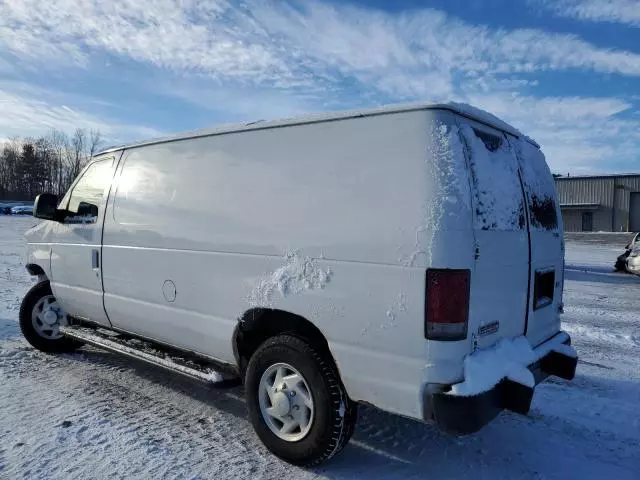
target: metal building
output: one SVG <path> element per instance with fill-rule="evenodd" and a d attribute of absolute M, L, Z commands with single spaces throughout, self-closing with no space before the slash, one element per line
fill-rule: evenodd
<path fill-rule="evenodd" d="M 640 231 L 640 174 L 623 174 L 619 175 L 583 176 L 556 177 L 556 184 L 564 225 L 565 231 Z"/>

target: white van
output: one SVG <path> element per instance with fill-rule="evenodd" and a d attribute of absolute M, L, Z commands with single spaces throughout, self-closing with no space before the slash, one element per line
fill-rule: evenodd
<path fill-rule="evenodd" d="M 474 433 L 504 409 L 527 413 L 535 384 L 550 374 L 572 379 L 577 360 L 568 335 L 560 329 L 563 281 L 563 233 L 553 179 L 537 144 L 497 118 L 468 106 L 423 104 L 256 123 L 196 132 L 107 150 L 95 156 L 60 202 L 51 194 L 41 194 L 35 203 L 35 216 L 47 220 L 28 232 L 28 270 L 40 280 L 25 297 L 19 319 L 25 338 L 37 349 L 60 353 L 88 343 L 211 382 L 244 382 L 249 417 L 264 445 L 283 459 L 299 465 L 315 465 L 343 449 L 353 431 L 359 401 L 457 433 Z"/>

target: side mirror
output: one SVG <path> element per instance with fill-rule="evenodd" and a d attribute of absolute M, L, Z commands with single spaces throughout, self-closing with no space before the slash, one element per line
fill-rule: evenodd
<path fill-rule="evenodd" d="M 57 195 L 52 194 L 48 193 L 44 193 L 37 196 L 34 203 L 34 217 L 46 220 L 57 220 L 57 209 L 58 199 Z"/>

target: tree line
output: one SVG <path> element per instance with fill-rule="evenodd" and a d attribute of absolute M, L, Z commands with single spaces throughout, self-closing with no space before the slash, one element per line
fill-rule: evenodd
<path fill-rule="evenodd" d="M 11 139 L 0 143 L 0 200 L 34 200 L 39 193 L 48 192 L 62 196 L 92 156 L 97 153 L 102 141 L 101 133 L 96 130 L 76 129 L 71 137 L 62 131 L 52 130 L 48 135 L 38 138 L 28 137 Z"/>

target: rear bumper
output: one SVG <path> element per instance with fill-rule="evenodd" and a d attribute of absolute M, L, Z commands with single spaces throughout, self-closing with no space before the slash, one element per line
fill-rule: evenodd
<path fill-rule="evenodd" d="M 505 409 L 524 414 L 528 413 L 532 400 L 534 389 L 516 382 L 503 378 L 495 387 L 478 395 L 468 396 L 462 396 L 450 395 L 442 391 L 436 392 L 425 391 L 423 400 L 425 421 L 435 422 L 438 427 L 447 432 L 458 434 L 470 434 L 478 431 Z M 533 350 L 538 360 L 528 366 L 534 377 L 536 385 L 552 375 L 569 380 L 573 379 L 577 364 L 577 358 L 555 351 L 554 348 L 561 344 L 570 345 L 571 340 L 567 332 L 561 332 Z"/>

